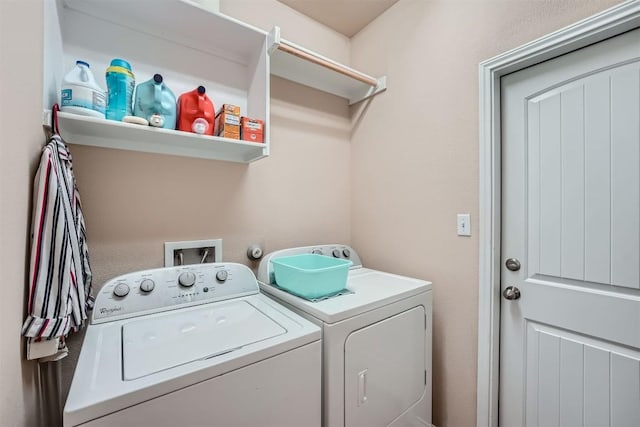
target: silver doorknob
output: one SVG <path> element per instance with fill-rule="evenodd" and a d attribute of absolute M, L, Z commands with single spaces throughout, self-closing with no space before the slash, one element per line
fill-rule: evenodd
<path fill-rule="evenodd" d="M 503 292 L 503 295 L 505 299 L 510 300 L 516 300 L 520 298 L 521 297 L 521 293 L 517 287 L 512 286 L 508 286 Z"/>
<path fill-rule="evenodd" d="M 521 266 L 520 262 L 518 259 L 514 258 L 510 258 L 506 260 L 505 264 L 508 270 L 512 271 L 516 271 L 520 270 Z"/>

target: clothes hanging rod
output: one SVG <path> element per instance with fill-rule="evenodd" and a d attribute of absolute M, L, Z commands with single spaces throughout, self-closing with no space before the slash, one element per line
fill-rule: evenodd
<path fill-rule="evenodd" d="M 329 69 L 374 87 L 378 85 L 377 79 L 370 77 L 354 71 L 348 68 L 334 63 L 309 53 L 289 44 L 285 40 L 281 40 L 277 47 L 280 50 Z"/>

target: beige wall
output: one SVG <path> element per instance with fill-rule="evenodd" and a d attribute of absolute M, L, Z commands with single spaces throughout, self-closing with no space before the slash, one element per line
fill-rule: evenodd
<path fill-rule="evenodd" d="M 245 250 L 250 243 L 260 242 L 267 251 L 294 245 L 329 242 L 353 243 L 368 265 L 434 281 L 434 420 L 439 427 L 475 425 L 475 396 L 477 305 L 477 62 L 607 7 L 617 1 L 446 1 L 402 0 L 351 41 L 271 0 L 221 0 L 221 11 L 265 29 L 281 25 L 283 37 L 375 75 L 389 75 L 389 90 L 369 103 L 353 109 L 351 118 L 343 100 L 275 78 L 272 82 L 271 123 L 272 157 L 247 166 L 221 162 L 76 146 L 71 148 L 86 215 L 96 287 L 112 276 L 137 269 L 161 266 L 164 240 L 223 238 L 225 260 L 246 262 Z M 17 335 L 23 318 L 31 182 L 41 145 L 41 83 L 42 7 L 39 1 L 0 0 L 0 74 L 2 107 L 0 187 L 0 264 L 5 282 L 0 353 L 0 419 L 3 426 L 37 424 L 33 363 L 23 362 L 22 343 Z M 474 237 L 455 237 L 456 212 L 471 212 Z M 75 356 L 64 361 L 64 385 L 71 379 Z M 78 338 L 70 342 L 77 357 Z"/>
<path fill-rule="evenodd" d="M 4 426 L 36 425 L 38 418 L 35 381 L 35 364 L 24 360 L 24 343 L 20 336 L 26 295 L 25 284 L 28 269 L 27 260 L 32 178 L 36 167 L 44 137 L 40 124 L 42 120 L 42 78 L 42 6 L 40 2 L 12 0 L 1 0 L 0 5 L 0 98 L 3 104 L 0 113 L 2 138 L 0 142 L 0 269 L 2 273 L 2 300 L 0 309 L 0 423 Z"/>
<path fill-rule="evenodd" d="M 471 426 L 476 424 L 476 395 L 478 268 L 478 63 L 484 60 L 616 4 L 616 0 L 501 1 L 491 0 L 465 1 L 457 0 L 402 0 L 352 39 L 351 54 L 352 66 L 374 75 L 387 75 L 389 90 L 366 104 L 355 108 L 351 158 L 352 243 L 361 253 L 368 266 L 429 279 L 434 282 L 434 357 L 433 361 L 434 423 L 438 426 Z M 455 230 L 455 213 L 471 213 L 472 237 L 457 237 Z"/>
<path fill-rule="evenodd" d="M 267 31 L 271 31 L 273 27 L 277 25 L 281 28 L 281 37 L 345 64 L 349 63 L 350 49 L 350 39 L 340 34 L 275 0 L 220 0 L 220 12 Z"/>

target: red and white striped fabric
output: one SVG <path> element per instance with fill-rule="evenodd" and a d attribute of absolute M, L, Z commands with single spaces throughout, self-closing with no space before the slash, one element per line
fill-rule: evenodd
<path fill-rule="evenodd" d="M 34 182 L 34 196 L 31 241 L 28 311 L 23 325 L 22 334 L 34 341 L 66 336 L 70 331 L 76 331 L 82 327 L 87 317 L 87 311 L 93 307 L 93 298 L 91 294 L 91 274 L 84 220 L 81 209 L 80 199 L 72 169 L 71 155 L 66 145 L 58 135 L 53 135 L 44 148 Z"/>

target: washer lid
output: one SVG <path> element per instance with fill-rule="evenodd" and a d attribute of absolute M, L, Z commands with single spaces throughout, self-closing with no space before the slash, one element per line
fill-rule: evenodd
<path fill-rule="evenodd" d="M 122 325 L 122 336 L 123 380 L 132 380 L 200 359 L 205 359 L 233 351 L 247 345 L 287 333 L 284 328 L 246 301 L 237 301 L 184 312 L 178 312 L 152 318 L 136 320 Z"/>

